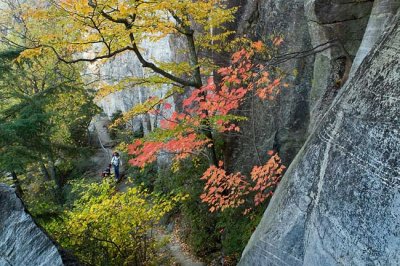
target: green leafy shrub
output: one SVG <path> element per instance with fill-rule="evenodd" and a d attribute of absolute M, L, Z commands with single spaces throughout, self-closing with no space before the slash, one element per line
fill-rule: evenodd
<path fill-rule="evenodd" d="M 105 181 L 99 184 L 95 183 L 83 186 L 85 189 L 80 198 L 75 203 L 74 208 L 64 214 L 64 222 L 48 224 L 47 229 L 53 234 L 63 247 L 72 251 L 82 262 L 92 265 L 146 265 L 157 264 L 157 251 L 160 247 L 160 241 L 156 240 L 153 230 L 163 216 L 173 208 L 176 204 L 184 199 L 182 195 L 163 197 L 138 187 L 129 188 L 126 193 L 118 193 L 111 182 Z"/>
<path fill-rule="evenodd" d="M 146 178 L 147 173 L 149 180 L 155 180 L 153 186 L 155 191 L 166 194 L 172 191 L 178 191 L 190 195 L 185 202 L 180 205 L 179 213 L 174 218 L 178 217 L 178 226 L 181 237 L 191 248 L 194 253 L 202 257 L 209 257 L 210 254 L 214 253 L 218 256 L 229 257 L 231 265 L 234 265 L 239 260 L 240 255 L 260 220 L 268 202 L 265 202 L 254 208 L 248 215 L 244 216 L 243 213 L 246 207 L 233 208 L 222 212 L 218 212 L 210 213 L 209 206 L 201 201 L 200 195 L 203 191 L 204 185 L 204 181 L 199 178 L 208 165 L 206 161 L 188 159 L 183 161 L 178 165 L 174 165 L 159 172 L 155 179 L 152 172 L 144 171 L 141 177 L 142 180 Z"/>
<path fill-rule="evenodd" d="M 219 233 L 215 230 L 216 222 L 216 215 L 209 212 L 207 205 L 201 202 L 200 195 L 204 186 L 204 182 L 197 177 L 207 168 L 207 162 L 194 160 L 185 160 L 178 165 L 174 165 L 172 169 L 168 168 L 159 172 L 154 184 L 154 191 L 167 194 L 174 191 L 190 195 L 180 206 L 179 215 L 179 225 L 181 237 L 192 249 L 198 255 L 202 256 L 218 250 L 219 246 Z"/>

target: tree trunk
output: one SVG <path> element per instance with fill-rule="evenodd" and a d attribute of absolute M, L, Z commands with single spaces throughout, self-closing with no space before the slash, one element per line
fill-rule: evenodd
<path fill-rule="evenodd" d="M 63 184 L 62 180 L 57 174 L 57 173 L 54 160 L 55 159 L 51 158 L 49 160 L 49 172 L 52 180 L 54 180 L 56 185 L 56 192 L 55 190 L 57 200 L 61 205 L 63 202 L 62 188 Z"/>
<path fill-rule="evenodd" d="M 49 170 L 51 178 L 55 181 L 57 188 L 60 189 L 62 188 L 62 181 L 57 174 L 56 168 L 54 163 L 55 162 L 51 160 L 49 163 Z"/>
<path fill-rule="evenodd" d="M 16 171 L 12 171 L 11 174 L 12 179 L 15 186 L 16 193 L 20 198 L 23 194 L 23 191 L 20 183 L 16 173 L 14 172 Z"/>
<path fill-rule="evenodd" d="M 42 173 L 44 177 L 45 182 L 46 181 L 50 181 L 51 180 L 51 176 L 50 176 L 48 171 L 44 163 L 42 162 L 40 162 L 40 168 Z"/>
<path fill-rule="evenodd" d="M 211 147 L 206 147 L 209 159 L 209 163 L 211 167 L 213 165 L 216 166 L 218 165 L 218 160 L 215 148 L 215 143 L 214 138 L 211 131 L 211 128 L 208 123 L 210 122 L 207 120 L 206 119 L 205 126 L 206 124 L 206 129 L 203 130 L 203 134 L 211 141 L 212 145 Z"/>

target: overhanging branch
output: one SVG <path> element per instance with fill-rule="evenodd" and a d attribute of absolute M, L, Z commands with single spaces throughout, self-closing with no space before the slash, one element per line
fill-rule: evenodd
<path fill-rule="evenodd" d="M 94 62 L 98 60 L 104 59 L 111 58 L 123 52 L 130 50 L 132 50 L 132 47 L 128 46 L 124 47 L 108 53 L 104 55 L 97 56 L 90 58 L 80 58 L 76 59 L 68 60 L 61 56 L 58 52 L 53 46 L 47 45 L 41 45 L 34 48 L 38 48 L 43 47 L 51 49 L 55 54 L 58 59 L 59 60 L 67 64 L 69 64 L 81 62 Z"/>

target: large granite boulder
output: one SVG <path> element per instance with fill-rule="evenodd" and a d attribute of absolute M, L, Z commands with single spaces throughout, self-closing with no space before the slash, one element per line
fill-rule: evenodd
<path fill-rule="evenodd" d="M 72 257 L 68 256 L 64 252 L 59 250 L 54 242 L 44 233 L 42 229 L 37 226 L 30 215 L 26 211 L 20 199 L 18 198 L 13 189 L 3 184 L 0 184 L 0 266 L 17 266 L 33 265 L 37 266 L 41 265 L 45 266 L 70 265 L 79 265 Z"/>
<path fill-rule="evenodd" d="M 240 265 L 400 265 L 400 88 L 400 20 L 400 10 L 390 26 L 378 40 L 377 44 L 365 58 L 357 70 L 340 92 L 288 169 L 259 225 L 243 253 Z"/>

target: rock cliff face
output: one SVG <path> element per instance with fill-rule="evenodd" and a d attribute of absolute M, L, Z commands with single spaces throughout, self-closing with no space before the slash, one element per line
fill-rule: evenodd
<path fill-rule="evenodd" d="M 305 140 L 309 118 L 309 91 L 312 84 L 312 78 L 314 55 L 307 57 L 297 58 L 284 62 L 280 66 L 288 75 L 288 81 L 291 85 L 290 89 L 283 89 L 276 101 L 254 101 L 249 103 L 243 108 L 252 111 L 243 113 L 250 119 L 241 125 L 243 137 L 229 138 L 225 159 L 229 170 L 247 172 L 255 163 L 260 164 L 265 162 L 268 150 L 274 148 L 278 149 L 285 162 L 291 161 Z M 302 0 L 290 1 L 268 0 L 266 1 L 247 1 L 243 15 L 238 27 L 238 34 L 246 34 L 257 39 L 266 40 L 274 31 L 283 35 L 285 39 L 285 44 L 282 48 L 281 54 L 308 50 L 312 48 L 311 39 L 304 10 L 304 4 Z"/>
<path fill-rule="evenodd" d="M 382 31 L 375 47 L 371 50 L 343 88 L 339 92 L 333 103 L 315 128 L 287 171 L 274 196 L 260 224 L 254 233 L 243 254 L 240 265 L 400 265 L 400 238 L 399 234 L 400 220 L 400 170 L 399 166 L 400 158 L 400 67 L 399 63 L 400 33 L 400 10 L 388 28 Z"/>
<path fill-rule="evenodd" d="M 392 0 L 376 0 L 373 5 L 367 28 L 364 34 L 362 42 L 353 63 L 351 70 L 351 74 L 353 74 L 367 54 L 372 48 L 376 43 L 377 40 L 390 22 L 400 6 L 400 1 Z"/>
<path fill-rule="evenodd" d="M 278 66 L 287 73 L 287 78 L 290 88 L 284 89 L 275 102 L 252 101 L 246 104 L 244 114 L 251 118 L 241 125 L 243 136 L 228 138 L 225 153 L 225 164 L 229 170 L 247 172 L 255 163 L 263 163 L 267 158 L 266 152 L 271 149 L 277 149 L 287 166 L 303 145 L 310 131 L 326 110 L 346 80 L 367 26 L 373 4 L 370 0 L 349 1 L 343 0 L 296 0 L 292 1 L 280 0 L 229 0 L 229 5 L 241 5 L 236 27 L 239 35 L 245 34 L 255 39 L 267 40 L 272 33 L 283 35 L 285 41 L 280 54 L 294 54 L 289 60 L 285 60 Z M 143 77 L 147 75 L 133 54 L 126 53 L 103 65 L 94 62 L 89 69 L 103 81 L 111 84 L 130 76 Z M 133 88 L 128 86 L 125 90 L 111 94 L 98 103 L 109 117 L 118 110 L 125 112 L 135 105 L 144 101 L 153 94 L 161 95 L 167 91 L 167 87 L 155 92 L 145 86 Z M 172 37 L 168 37 L 156 44 L 152 43 L 146 44 L 145 57 L 167 62 L 184 60 L 185 56 L 178 53 L 183 42 Z M 158 125 L 154 117 L 145 116 L 132 120 L 134 130 L 142 129 L 145 133 Z M 388 14 L 393 11 L 392 5 L 387 3 L 395 0 L 380 0 L 381 4 L 374 4 L 380 7 L 385 6 Z M 180 99 L 173 100 L 179 104 Z"/>
<path fill-rule="evenodd" d="M 246 172 L 255 164 L 265 162 L 267 150 L 276 149 L 287 166 L 294 159 L 261 223 L 243 254 L 242 265 L 290 265 L 377 264 L 400 263 L 395 251 L 399 248 L 399 236 L 395 235 L 399 214 L 398 176 L 399 104 L 398 76 L 399 70 L 397 65 L 399 41 L 397 11 L 400 5 L 399 0 L 229 0 L 230 5 L 243 4 L 237 22 L 238 34 L 245 34 L 251 38 L 265 40 L 273 33 L 282 35 L 285 40 L 280 52 L 285 59 L 278 65 L 287 75 L 288 89 L 283 89 L 276 101 L 270 102 L 255 101 L 246 103 L 244 114 L 250 118 L 241 125 L 243 137 L 228 137 L 224 160 L 228 170 Z M 94 71 L 102 80 L 112 83 L 132 75 L 139 77 L 146 76 L 137 60 L 130 54 L 125 54 L 104 65 L 93 65 Z M 117 110 L 126 111 L 136 104 L 142 102 L 155 92 L 145 87 L 129 89 L 112 94 L 99 103 L 109 117 Z M 176 54 L 181 41 L 167 38 L 158 44 L 149 44 L 146 56 L 165 61 L 182 60 L 185 56 Z M 144 116 L 133 121 L 134 129 L 152 130 L 157 123 L 154 118 Z M 155 93 L 165 93 L 166 88 Z"/>
<path fill-rule="evenodd" d="M 77 262 L 61 253 L 52 241 L 48 237 L 34 222 L 31 217 L 26 211 L 21 201 L 16 195 L 13 189 L 3 184 L 0 184 L 0 265 L 4 266 L 21 265 L 41 265 L 45 266 L 50 265 L 79 265 Z"/>
<path fill-rule="evenodd" d="M 353 59 L 356 55 L 363 37 L 371 10 L 372 6 L 372 2 L 367 0 L 355 1 L 351 1 L 335 0 L 331 1 L 321 0 L 304 0 L 305 11 L 312 40 L 313 48 L 318 47 L 315 51 L 315 60 L 313 64 L 313 82 L 310 91 L 310 120 L 309 131 L 316 125 L 348 78 Z"/>
<path fill-rule="evenodd" d="M 287 166 L 303 145 L 309 133 L 324 113 L 348 78 L 353 59 L 356 55 L 365 31 L 372 8 L 373 2 L 368 0 L 352 1 L 335 0 L 331 1 L 319 0 L 297 0 L 293 1 L 275 0 L 252 0 L 247 2 L 244 13 L 238 27 L 239 34 L 246 34 L 256 39 L 266 39 L 273 33 L 282 35 L 285 41 L 279 53 L 286 59 L 279 66 L 287 75 L 287 81 L 290 85 L 289 89 L 284 89 L 275 102 L 257 102 L 249 104 L 251 109 L 256 111 L 248 115 L 252 118 L 242 125 L 243 138 L 230 139 L 227 164 L 231 170 L 239 170 L 245 173 L 258 159 L 258 153 L 264 157 L 267 150 L 276 149 L 280 154 Z"/>
<path fill-rule="evenodd" d="M 88 64 L 84 74 L 90 77 L 89 80 L 92 79 L 100 80 L 102 84 L 113 85 L 128 78 L 144 78 L 150 75 L 149 69 L 143 69 L 139 61 L 136 57 L 133 52 L 125 52 L 106 62 L 97 62 Z M 110 94 L 99 101 L 98 104 L 105 114 L 110 118 L 117 112 L 120 111 L 124 113 L 130 110 L 134 106 L 142 103 L 152 96 L 157 96 L 161 97 L 165 95 L 169 88 L 168 86 L 163 86 L 162 88 L 156 89 L 145 84 L 133 86 L 126 85 L 124 89 Z M 167 37 L 155 43 L 151 42 L 140 45 L 146 48 L 143 52 L 143 57 L 162 62 L 171 62 L 177 58 L 176 52 L 173 48 L 178 40 L 172 37 Z M 156 117 L 147 115 L 143 115 L 132 120 L 130 125 L 134 131 L 142 130 L 146 133 L 150 131 L 156 127 L 158 122 Z M 87 53 L 96 53 L 96 47 L 93 47 L 93 51 Z M 169 101 L 173 106 L 173 100 Z"/>
<path fill-rule="evenodd" d="M 225 153 L 225 164 L 228 170 L 246 172 L 256 163 L 263 163 L 267 159 L 266 151 L 276 148 L 286 165 L 289 165 L 336 96 L 348 79 L 350 71 L 352 74 L 375 42 L 380 33 L 396 11 L 400 4 L 399 0 L 359 0 L 355 1 L 345 0 L 295 0 L 291 1 L 281 0 L 229 0 L 228 5 L 242 5 L 235 25 L 231 26 L 236 29 L 239 35 L 246 35 L 255 39 L 267 40 L 272 33 L 281 34 L 284 38 L 284 43 L 280 51 L 281 55 L 292 54 L 287 60 L 283 60 L 279 66 L 287 75 L 287 81 L 291 86 L 283 90 L 275 102 L 255 101 L 246 103 L 244 115 L 251 118 L 241 125 L 243 137 L 228 137 Z M 143 77 L 148 75 L 133 54 L 127 53 L 117 57 L 105 64 L 94 63 L 89 68 L 89 72 L 93 73 L 106 83 L 112 84 L 130 76 Z M 152 95 L 163 95 L 168 87 L 155 91 L 145 86 L 138 86 L 134 88 L 127 86 L 125 90 L 111 94 L 98 103 L 109 118 L 118 110 L 125 112 L 135 105 L 144 101 Z M 172 37 L 167 37 L 159 42 L 146 44 L 145 57 L 167 62 L 185 60 L 185 55 L 179 54 L 179 49 L 183 45 L 182 41 Z M 155 117 L 144 115 L 132 120 L 131 125 L 134 130 L 142 130 L 146 133 L 158 125 Z M 170 103 L 179 105 L 180 99 L 175 97 Z"/>

